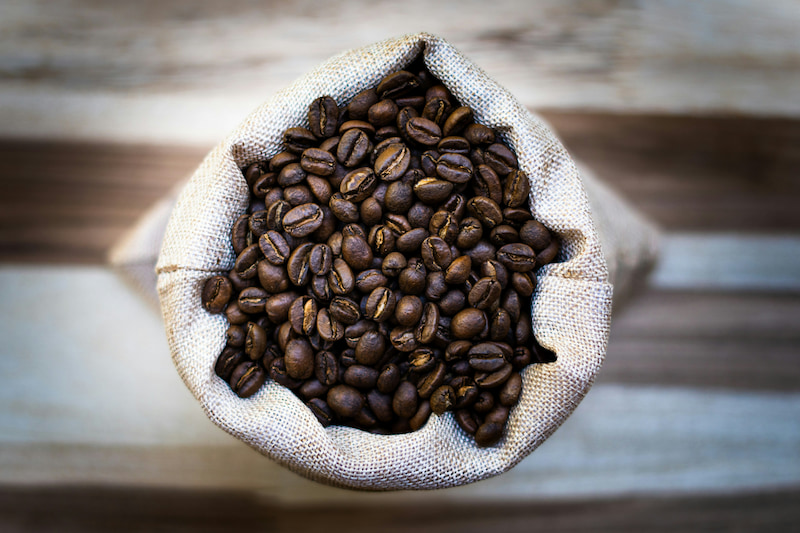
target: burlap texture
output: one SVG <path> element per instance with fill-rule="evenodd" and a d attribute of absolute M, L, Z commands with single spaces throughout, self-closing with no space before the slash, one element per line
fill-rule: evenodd
<path fill-rule="evenodd" d="M 227 138 L 209 154 L 181 192 L 169 221 L 157 265 L 158 290 L 172 358 L 183 380 L 214 423 L 289 469 L 315 480 L 345 487 L 378 490 L 442 488 L 477 481 L 506 471 L 532 452 L 565 420 L 583 398 L 603 360 L 608 339 L 612 289 L 606 262 L 579 172 L 559 141 L 540 119 L 527 111 L 508 93 L 448 43 L 428 34 L 416 34 L 386 41 L 335 56 L 260 106 Z M 383 76 L 410 63 L 420 53 L 426 64 L 462 104 L 472 107 L 477 121 L 495 129 L 518 156 L 520 167 L 531 179 L 531 204 L 534 217 L 556 232 L 563 244 L 558 262 L 541 268 L 531 314 L 536 340 L 559 355 L 557 363 L 529 366 L 523 373 L 523 393 L 519 404 L 511 410 L 506 435 L 495 447 L 481 449 L 459 429 L 451 414 L 433 415 L 423 429 L 404 435 L 378 436 L 348 427 L 322 427 L 294 393 L 270 381 L 251 399 L 239 399 L 213 371 L 215 361 L 225 343 L 226 317 L 206 313 L 199 303 L 203 282 L 214 273 L 223 273 L 232 268 L 235 258 L 229 239 L 231 224 L 247 208 L 248 192 L 240 168 L 280 152 L 282 131 L 297 124 L 307 125 L 307 106 L 320 95 L 331 95 L 342 107 L 358 92 L 376 84 Z M 624 242 L 631 243 L 627 261 L 640 264 L 654 248 L 651 229 L 633 216 L 626 223 Z M 627 210 L 623 203 L 613 208 Z"/>

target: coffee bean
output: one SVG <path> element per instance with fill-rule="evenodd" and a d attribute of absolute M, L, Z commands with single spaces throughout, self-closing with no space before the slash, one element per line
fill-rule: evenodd
<path fill-rule="evenodd" d="M 264 329 L 256 323 L 249 322 L 246 327 L 246 334 L 244 348 L 246 355 L 253 361 L 257 360 L 262 357 L 267 345 L 267 335 Z"/>
<path fill-rule="evenodd" d="M 452 254 L 450 248 L 444 240 L 439 237 L 434 236 L 430 236 L 421 243 L 421 255 L 424 263 L 427 268 L 432 271 L 441 271 L 446 269 L 450 264 L 452 260 Z"/>
<path fill-rule="evenodd" d="M 314 358 L 314 374 L 317 380 L 322 384 L 329 387 L 335 384 L 338 379 L 339 369 L 337 360 L 334 354 L 328 351 L 319 351 Z"/>
<path fill-rule="evenodd" d="M 344 383 L 351 386 L 362 389 L 371 389 L 375 387 L 379 374 L 377 370 L 368 366 L 356 364 L 348 367 L 344 374 Z"/>
<path fill-rule="evenodd" d="M 223 350 L 217 359 L 214 370 L 218 376 L 227 382 L 229 382 L 234 369 L 247 360 L 246 355 L 240 350 L 230 346 L 223 349 Z"/>
<path fill-rule="evenodd" d="M 344 136 L 344 133 L 352 129 L 357 129 L 361 130 L 365 133 L 370 136 L 374 136 L 376 131 L 374 126 L 368 122 L 364 120 L 349 120 L 340 124 L 339 131 L 340 135 Z"/>
<path fill-rule="evenodd" d="M 278 172 L 285 166 L 291 163 L 299 162 L 299 153 L 295 153 L 287 151 L 283 151 L 273 156 L 269 163 L 269 170 L 273 172 Z"/>
<path fill-rule="evenodd" d="M 301 168 L 309 174 L 321 176 L 330 176 L 335 172 L 336 166 L 336 161 L 333 154 L 327 151 L 317 148 L 307 148 L 301 156 L 300 163 Z"/>
<path fill-rule="evenodd" d="M 424 305 L 422 314 L 417 327 L 415 330 L 415 336 L 418 342 L 424 344 L 429 344 L 434 340 L 440 317 L 439 307 L 434 302 L 429 302 Z"/>
<path fill-rule="evenodd" d="M 467 202 L 467 208 L 471 215 L 477 218 L 485 227 L 492 228 L 502 223 L 503 217 L 502 213 L 497 203 L 490 198 L 478 196 L 473 198 Z"/>
<path fill-rule="evenodd" d="M 468 182 L 472 176 L 473 170 L 473 165 L 467 157 L 457 153 L 444 153 L 439 157 L 436 167 L 436 171 L 439 177 L 453 183 L 460 184 L 464 184 Z"/>
<path fill-rule="evenodd" d="M 392 409 L 392 397 L 387 393 L 383 393 L 378 390 L 371 390 L 367 395 L 367 403 L 377 419 L 383 422 L 389 422 L 395 417 Z"/>
<path fill-rule="evenodd" d="M 404 296 L 397 302 L 395 310 L 395 318 L 401 326 L 410 327 L 415 326 L 418 322 L 422 315 L 423 307 L 422 301 L 418 296 L 410 295 Z"/>
<path fill-rule="evenodd" d="M 238 255 L 248 246 L 249 220 L 249 214 L 241 214 L 233 224 L 231 234 L 234 251 Z"/>
<path fill-rule="evenodd" d="M 320 227 L 322 224 L 323 213 L 319 205 L 312 203 L 308 203 L 293 208 L 283 217 L 283 226 L 285 231 L 294 237 L 305 237 Z"/>
<path fill-rule="evenodd" d="M 369 197 L 362 202 L 359 211 L 360 217 L 364 224 L 369 226 L 378 224 L 383 215 L 383 210 L 379 202 L 373 197 Z M 355 222 L 358 220 L 356 219 L 349 222 Z"/>
<path fill-rule="evenodd" d="M 482 372 L 475 375 L 475 381 L 478 386 L 483 389 L 488 389 L 495 388 L 505 383 L 509 378 L 513 370 L 511 364 L 507 363 L 497 370 L 492 372 Z"/>
<path fill-rule="evenodd" d="M 363 365 L 374 365 L 383 357 L 386 347 L 384 335 L 377 331 L 367 331 L 360 337 L 355 349 L 355 356 L 357 361 Z"/>
<path fill-rule="evenodd" d="M 354 324 L 361 318 L 361 313 L 357 304 L 349 298 L 341 296 L 337 296 L 332 299 L 329 305 L 329 311 L 332 317 L 344 324 Z"/>
<path fill-rule="evenodd" d="M 539 267 L 546 265 L 555 260 L 559 250 L 559 245 L 556 240 L 552 240 L 550 244 L 543 250 L 536 254 L 536 266 Z"/>
<path fill-rule="evenodd" d="M 501 292 L 501 287 L 499 282 L 493 278 L 485 277 L 480 279 L 470 291 L 468 297 L 469 304 L 478 309 L 489 309 L 498 302 Z"/>
<path fill-rule="evenodd" d="M 487 164 L 501 176 L 506 176 L 512 171 L 518 168 L 516 158 L 509 148 L 500 143 L 496 143 L 489 146 L 485 151 L 484 156 Z"/>
<path fill-rule="evenodd" d="M 368 135 L 361 129 L 354 128 L 349 130 L 342 134 L 336 151 L 336 157 L 341 164 L 348 168 L 352 168 L 358 166 L 368 155 L 370 148 L 370 143 Z"/>
<path fill-rule="evenodd" d="M 486 317 L 484 312 L 475 308 L 468 308 L 455 315 L 451 323 L 451 329 L 453 336 L 459 339 L 469 339 L 474 337 L 481 333 L 486 326 Z"/>
<path fill-rule="evenodd" d="M 530 182 L 527 176 L 521 171 L 513 169 L 506 179 L 504 190 L 503 200 L 506 206 L 514 208 L 522 206 L 527 201 L 530 190 Z"/>
<path fill-rule="evenodd" d="M 390 364 L 383 368 L 376 383 L 377 390 L 384 394 L 390 394 L 394 392 L 400 383 L 402 374 L 398 366 L 394 364 Z"/>
<path fill-rule="evenodd" d="M 289 342 L 285 351 L 285 364 L 287 373 L 291 378 L 298 379 L 308 379 L 314 372 L 314 354 L 311 346 L 308 341 L 302 338 L 298 338 Z"/>
<path fill-rule="evenodd" d="M 352 270 L 347 262 L 340 258 L 333 260 L 333 265 L 328 277 L 328 282 L 331 290 L 334 294 L 342 296 L 350 293 L 355 286 L 355 279 Z"/>
<path fill-rule="evenodd" d="M 406 133 L 410 139 L 424 146 L 434 146 L 442 139 L 442 130 L 436 123 L 428 119 L 421 117 L 412 117 L 406 125 Z"/>
<path fill-rule="evenodd" d="M 230 347 L 238 347 L 240 348 L 244 346 L 245 338 L 246 333 L 243 327 L 236 325 L 231 325 L 226 331 L 226 345 Z"/>
<path fill-rule="evenodd" d="M 286 150 L 295 154 L 300 154 L 306 149 L 312 147 L 317 143 L 317 139 L 312 132 L 305 128 L 301 127 L 293 127 L 286 130 L 283 137 Z"/>
<path fill-rule="evenodd" d="M 454 389 L 449 385 L 442 385 L 434 391 L 430 397 L 430 403 L 432 411 L 436 414 L 440 415 L 449 410 L 454 406 L 456 397 Z"/>
<path fill-rule="evenodd" d="M 381 270 L 386 276 L 395 277 L 399 275 L 407 266 L 407 261 L 406 256 L 398 252 L 390 252 L 383 260 Z"/>
<path fill-rule="evenodd" d="M 454 153 L 464 156 L 468 155 L 471 147 L 466 138 L 458 136 L 448 136 L 450 137 L 445 137 L 437 144 L 437 150 L 442 153 Z M 469 163 L 470 169 L 473 166 L 470 160 L 466 158 Z"/>
<path fill-rule="evenodd" d="M 395 102 L 387 99 L 383 99 L 372 105 L 368 110 L 367 119 L 369 123 L 378 128 L 394 123 L 399 112 L 399 108 Z"/>
<path fill-rule="evenodd" d="M 460 133 L 469 125 L 473 123 L 473 111 L 468 107 L 459 107 L 453 111 L 447 119 L 442 129 L 444 136 L 456 135 Z"/>
<path fill-rule="evenodd" d="M 498 395 L 498 399 L 501 405 L 508 407 L 515 405 L 518 401 L 522 387 L 522 379 L 519 373 L 514 373 L 506 382 L 501 389 Z"/>
<path fill-rule="evenodd" d="M 230 300 L 233 289 L 231 282 L 226 276 L 216 275 L 206 281 L 202 290 L 201 299 L 203 306 L 207 311 L 213 314 L 221 313 Z"/>
<path fill-rule="evenodd" d="M 427 271 L 423 261 L 417 257 L 409 261 L 408 265 L 401 273 L 398 279 L 400 290 L 404 293 L 414 295 L 418 295 L 424 292 L 426 283 Z"/>
<path fill-rule="evenodd" d="M 416 76 L 408 71 L 400 70 L 389 75 L 383 78 L 376 88 L 376 92 L 380 98 L 394 98 L 405 95 L 419 88 L 421 83 Z"/>
<path fill-rule="evenodd" d="M 228 304 L 225 310 L 225 314 L 226 318 L 230 324 L 238 325 L 246 323 L 250 317 L 242 311 L 239 306 L 238 301 L 233 301 Z"/>
<path fill-rule="evenodd" d="M 384 225 L 378 224 L 380 225 L 373 226 L 370 232 L 367 243 L 374 251 L 380 255 L 385 255 L 391 253 L 395 247 L 395 236 L 393 231 Z"/>
<path fill-rule="evenodd" d="M 272 204 L 267 210 L 267 228 L 273 230 L 280 232 L 284 230 L 283 225 L 283 220 L 285 216 L 293 207 L 287 202 L 282 200 L 279 200 Z"/>
<path fill-rule="evenodd" d="M 437 236 L 443 240 L 448 244 L 453 244 L 455 241 L 458 234 L 458 222 L 453 214 L 448 211 L 440 210 L 435 212 L 431 218 L 428 228 L 431 234 Z"/>
<path fill-rule="evenodd" d="M 269 294 L 263 289 L 259 287 L 248 287 L 240 292 L 238 299 L 238 305 L 242 312 L 250 314 L 255 314 L 263 312 L 265 304 L 269 296 Z"/>
<path fill-rule="evenodd" d="M 366 199 L 375 189 L 378 183 L 374 171 L 368 167 L 361 167 L 350 172 L 345 176 L 340 186 L 340 191 L 344 199 L 353 202 L 360 202 Z"/>
<path fill-rule="evenodd" d="M 290 307 L 288 319 L 291 324 L 292 328 L 297 334 L 309 336 L 313 334 L 316 329 L 316 322 L 318 311 L 317 303 L 315 299 L 307 296 L 301 296 L 294 301 Z"/>
<path fill-rule="evenodd" d="M 439 360 L 430 372 L 425 375 L 419 382 L 417 386 L 419 397 L 425 399 L 430 398 L 434 391 L 444 383 L 447 371 L 445 363 Z"/>
<path fill-rule="evenodd" d="M 267 261 L 275 265 L 282 265 L 287 259 L 290 253 L 290 248 L 286 241 L 281 234 L 274 230 L 270 230 L 259 237 L 259 247 Z"/>
<path fill-rule="evenodd" d="M 332 137 L 337 132 L 338 124 L 339 108 L 335 101 L 329 96 L 323 96 L 313 101 L 309 107 L 308 112 L 308 118 L 310 130 L 316 137 L 321 138 Z"/>
<path fill-rule="evenodd" d="M 266 380 L 267 374 L 258 364 L 248 361 L 239 364 L 234 370 L 229 382 L 232 389 L 239 397 L 244 398 L 250 397 L 259 390 Z"/>
<path fill-rule="evenodd" d="M 243 279 L 249 279 L 254 278 L 257 274 L 257 264 L 261 256 L 261 253 L 258 244 L 252 244 L 243 250 L 241 254 L 237 257 L 234 268 L 238 275 Z"/>
<path fill-rule="evenodd" d="M 414 330 L 411 328 L 406 328 L 399 326 L 391 331 L 390 336 L 390 341 L 393 347 L 402 352 L 411 352 L 417 348 L 418 344 L 414 335 Z"/>
<path fill-rule="evenodd" d="M 435 150 L 428 150 L 423 152 L 420 158 L 420 166 L 426 176 L 432 176 L 436 175 L 436 166 L 441 153 Z"/>
<path fill-rule="evenodd" d="M 386 210 L 391 213 L 402 214 L 408 212 L 412 205 L 414 198 L 411 184 L 400 181 L 395 181 L 389 185 L 386 191 L 385 202 Z"/>
<path fill-rule="evenodd" d="M 281 187 L 287 187 L 298 184 L 304 181 L 307 176 L 307 172 L 303 169 L 299 163 L 290 163 L 281 169 L 278 175 L 277 182 Z"/>
<path fill-rule="evenodd" d="M 452 261 L 445 271 L 445 281 L 450 284 L 456 284 L 456 285 L 464 283 L 467 279 L 471 270 L 472 262 L 469 256 L 460 256 Z"/>
<path fill-rule="evenodd" d="M 409 418 L 415 414 L 418 406 L 418 396 L 416 387 L 411 383 L 407 381 L 402 381 L 399 385 L 394 394 L 392 404 L 392 408 L 396 415 L 402 418 Z"/>
<path fill-rule="evenodd" d="M 355 95 L 348 105 L 347 109 L 350 119 L 365 120 L 367 117 L 368 110 L 372 105 L 378 101 L 377 91 L 373 88 L 369 88 Z"/>
<path fill-rule="evenodd" d="M 392 291 L 386 287 L 378 287 L 371 292 L 367 300 L 365 317 L 380 322 L 386 321 L 393 315 L 396 303 L 395 297 Z"/>
<path fill-rule="evenodd" d="M 463 135 L 472 145 L 483 145 L 495 143 L 495 135 L 493 130 L 481 124 L 470 124 L 465 129 Z"/>
<path fill-rule="evenodd" d="M 419 403 L 417 410 L 413 416 L 408 421 L 409 427 L 412 431 L 416 431 L 426 424 L 432 411 L 430 404 L 427 400 Z"/>
<path fill-rule="evenodd" d="M 503 424 L 491 423 L 484 423 L 478 427 L 474 434 L 476 444 L 480 447 L 488 447 L 498 442 L 502 436 L 503 428 Z"/>
<path fill-rule="evenodd" d="M 464 253 L 469 256 L 473 264 L 481 264 L 495 258 L 496 249 L 488 240 L 480 240 L 475 246 L 465 251 Z"/>
<path fill-rule="evenodd" d="M 524 313 L 520 318 L 519 322 L 517 322 L 515 330 L 514 335 L 517 345 L 527 345 L 530 340 L 531 334 L 531 326 L 530 317 Z"/>
<path fill-rule="evenodd" d="M 438 303 L 441 314 L 445 316 L 452 316 L 464 309 L 466 302 L 466 297 L 462 291 L 457 289 L 453 289 L 446 292 L 440 299 Z"/>
<path fill-rule="evenodd" d="M 354 269 L 358 270 L 362 270 L 370 267 L 373 259 L 373 254 L 368 242 L 359 235 L 345 235 L 343 238 L 341 255 L 343 260 Z"/>
<path fill-rule="evenodd" d="M 298 388 L 297 393 L 304 399 L 309 400 L 313 398 L 318 398 L 326 395 L 330 387 L 324 385 L 316 379 L 311 379 L 306 381 Z"/>
<path fill-rule="evenodd" d="M 484 164 L 479 164 L 473 174 L 474 178 L 473 183 L 473 189 L 476 196 L 489 198 L 497 204 L 502 202 L 503 189 L 499 178 L 496 172 L 490 167 Z"/>
<path fill-rule="evenodd" d="M 333 421 L 334 416 L 333 412 L 324 400 L 320 398 L 313 398 L 308 401 L 307 405 L 323 427 L 329 426 Z"/>
<path fill-rule="evenodd" d="M 371 291 L 388 283 L 388 279 L 380 270 L 374 269 L 370 269 L 361 272 L 355 279 L 355 285 L 357 289 L 364 293 L 370 293 Z"/>
<path fill-rule="evenodd" d="M 435 123 L 440 127 L 443 125 L 450 111 L 451 106 L 447 98 L 435 97 L 426 101 L 422 111 L 421 116 Z"/>
<path fill-rule="evenodd" d="M 487 391 L 481 391 L 472 407 L 473 411 L 479 414 L 486 414 L 490 412 L 495 407 L 495 403 L 494 398 L 491 392 Z"/>
<path fill-rule="evenodd" d="M 419 116 L 419 113 L 415 108 L 407 106 L 400 106 L 401 108 L 398 113 L 396 123 L 399 136 L 406 142 L 411 142 L 411 140 L 407 133 L 407 125 L 409 120 Z"/>
<path fill-rule="evenodd" d="M 377 158 L 374 165 L 375 173 L 381 179 L 388 181 L 394 181 L 400 179 L 405 173 L 409 166 L 411 159 L 411 152 L 404 144 L 398 143 L 394 143 L 385 148 Z"/>
<path fill-rule="evenodd" d="M 422 179 L 415 184 L 413 188 L 414 194 L 423 202 L 429 204 L 438 204 L 444 201 L 451 193 L 453 189 L 453 183 L 435 178 L 430 177 Z"/>
<path fill-rule="evenodd" d="M 536 254 L 530 246 L 522 243 L 515 243 L 502 246 L 497 253 L 497 257 L 500 262 L 509 269 L 515 272 L 528 272 L 532 270 L 536 267 Z"/>
<path fill-rule="evenodd" d="M 419 250 L 422 242 L 429 236 L 429 232 L 425 229 L 421 228 L 416 228 L 404 233 L 395 240 L 395 246 L 399 252 L 410 255 Z"/>
<path fill-rule="evenodd" d="M 477 422 L 475 421 L 474 417 L 468 410 L 464 409 L 460 409 L 454 412 L 454 417 L 460 428 L 467 433 L 471 435 L 475 434 L 478 428 Z"/>
<path fill-rule="evenodd" d="M 358 390 L 348 385 L 336 385 L 330 389 L 327 395 L 327 404 L 337 415 L 344 417 L 352 417 L 359 413 L 364 405 L 364 398 Z"/>

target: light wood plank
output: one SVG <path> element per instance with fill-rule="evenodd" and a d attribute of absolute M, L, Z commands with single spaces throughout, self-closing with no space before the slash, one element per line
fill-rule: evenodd
<path fill-rule="evenodd" d="M 338 0 L 331 2 L 257 2 L 252 0 L 187 2 L 100 3 L 90 0 L 62 4 L 40 0 L 4 3 L 0 23 L 0 115 L 0 133 L 5 136 L 75 138 L 130 142 L 213 143 L 237 124 L 259 103 L 334 53 L 423 28 L 448 39 L 518 97 L 524 105 L 537 108 L 682 113 L 723 113 L 798 116 L 800 107 L 795 88 L 800 84 L 800 40 L 796 30 L 800 21 L 800 8 L 794 0 L 766 0 L 754 3 L 741 0 L 649 2 L 644 0 L 619 0 L 564 2 L 557 0 L 498 0 L 489 8 L 478 0 L 451 2 L 405 1 L 401 11 L 393 3 Z"/>

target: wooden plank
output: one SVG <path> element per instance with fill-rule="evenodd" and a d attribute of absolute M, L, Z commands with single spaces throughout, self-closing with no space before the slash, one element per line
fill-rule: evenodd
<path fill-rule="evenodd" d="M 505 475 L 455 490 L 434 493 L 443 501 L 528 501 L 585 497 L 617 497 L 627 494 L 662 494 L 753 490 L 800 485 L 800 425 L 786 422 L 800 419 L 800 398 L 796 327 L 800 296 L 754 295 L 737 303 L 738 295 L 651 293 L 618 318 L 613 328 L 607 364 L 586 399 L 560 429 L 534 453 Z M 249 490 L 299 503 L 360 501 L 386 505 L 401 495 L 362 495 L 318 485 L 286 471 L 215 427 L 205 416 L 172 367 L 160 318 L 108 270 L 98 267 L 0 267 L 0 374 L 6 378 L 0 393 L 0 484 L 17 485 L 79 484 Z M 432 494 L 412 492 L 401 496 L 424 503 Z"/>
<path fill-rule="evenodd" d="M 800 155 L 795 148 L 800 142 L 800 120 L 704 117 L 631 116 L 614 114 L 545 113 L 572 153 L 597 171 L 598 175 L 668 231 L 707 231 L 790 232 L 800 230 Z M 109 248 L 146 209 L 192 172 L 209 148 L 203 147 L 0 140 L 0 260 L 13 261 L 102 262 Z"/>
<path fill-rule="evenodd" d="M 316 530 L 351 533 L 381 531 L 389 532 L 414 531 L 420 533 L 450 531 L 483 533 L 487 531 L 522 532 L 541 530 L 553 531 L 626 532 L 791 531 L 800 519 L 800 493 L 797 489 L 711 496 L 704 495 L 661 498 L 634 496 L 608 500 L 580 500 L 568 502 L 546 502 L 520 505 L 497 503 L 476 506 L 457 503 L 390 504 L 379 507 L 365 507 L 347 503 L 334 506 L 288 506 L 250 492 L 232 491 L 186 491 L 139 489 L 114 489 L 78 486 L 59 488 L 0 488 L 0 529 L 7 532 L 32 531 L 90 532 L 95 531 L 152 531 L 167 528 L 171 531 L 211 532 L 249 529 L 281 532 Z"/>
<path fill-rule="evenodd" d="M 755 3 L 738 0 L 649 2 L 640 0 L 619 0 L 562 2 L 558 0 L 497 0 L 488 10 L 483 2 L 435 2 L 406 0 L 403 10 L 392 10 L 392 25 L 385 25 L 386 3 L 338 0 L 319 6 L 281 2 L 262 3 L 247 0 L 219 3 L 208 0 L 190 3 L 149 0 L 132 5 L 84 0 L 56 6 L 43 0 L 4 4 L 0 25 L 0 114 L 1 136 L 76 138 L 128 142 L 211 143 L 240 122 L 250 109 L 332 54 L 420 29 L 420 17 L 424 12 L 426 30 L 448 39 L 518 97 L 524 105 L 539 108 L 681 113 L 721 113 L 798 116 L 800 107 L 795 88 L 800 84 L 800 41 L 796 29 L 800 20 L 800 7 L 792 0 L 767 0 Z"/>

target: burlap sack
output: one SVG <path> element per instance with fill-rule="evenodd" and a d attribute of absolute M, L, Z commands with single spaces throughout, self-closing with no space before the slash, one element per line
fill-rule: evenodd
<path fill-rule="evenodd" d="M 345 487 L 379 490 L 442 488 L 477 481 L 506 471 L 532 452 L 566 419 L 587 392 L 603 360 L 608 337 L 612 291 L 608 267 L 594 222 L 609 223 L 605 239 L 613 272 L 631 274 L 651 263 L 655 252 L 655 231 L 611 192 L 595 182 L 590 185 L 597 198 L 590 207 L 580 173 L 559 141 L 540 119 L 527 111 L 504 89 L 442 39 L 423 33 L 389 40 L 335 56 L 263 104 L 209 154 L 182 191 L 170 216 L 157 265 L 157 284 L 171 355 L 182 378 L 213 423 L 289 469 L 315 480 Z M 534 216 L 557 233 L 563 243 L 558 262 L 540 269 L 531 315 L 536 339 L 559 356 L 557 363 L 529 366 L 523 373 L 523 393 L 519 404 L 510 413 L 506 436 L 494 447 L 481 449 L 459 429 L 450 413 L 432 417 L 422 429 L 406 435 L 378 436 L 348 427 L 324 427 L 292 392 L 270 381 L 255 396 L 242 401 L 213 372 L 214 363 L 225 343 L 226 317 L 206 313 L 199 304 L 202 284 L 211 274 L 228 272 L 235 259 L 229 239 L 231 223 L 247 208 L 248 192 L 240 168 L 280 152 L 282 131 L 291 126 L 306 123 L 306 108 L 317 96 L 330 95 L 342 106 L 359 91 L 376 84 L 383 76 L 410 63 L 421 53 L 426 64 L 462 104 L 474 108 L 476 120 L 497 130 L 518 156 L 520 167 L 531 178 L 531 203 Z M 150 215 L 148 232 L 163 223 L 163 209 Z M 131 252 L 119 246 L 112 257 L 119 266 Z M 129 239 L 145 242 L 141 225 Z"/>

